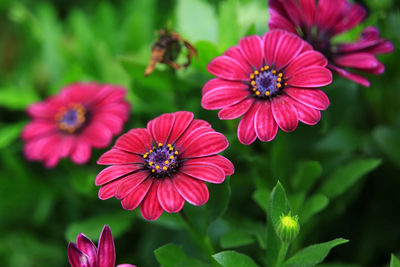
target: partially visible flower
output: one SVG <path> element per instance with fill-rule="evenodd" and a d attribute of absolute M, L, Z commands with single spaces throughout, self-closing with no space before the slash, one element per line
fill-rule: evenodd
<path fill-rule="evenodd" d="M 367 27 L 362 33 L 358 41 L 351 43 L 336 43 L 332 41 L 332 38 L 337 35 L 350 30 L 358 25 L 365 19 L 367 12 L 361 5 L 351 3 L 347 0 L 297 0 L 268 0 L 270 15 L 269 25 L 270 29 L 282 29 L 291 32 L 300 36 L 307 41 L 317 50 L 324 54 L 329 60 L 329 68 L 345 78 L 356 82 L 364 86 L 370 86 L 368 79 L 347 69 L 348 68 L 354 69 L 364 73 L 379 74 L 383 73 L 385 69 L 384 65 L 376 59 L 376 55 L 392 52 L 394 48 L 393 44 L 389 41 L 379 37 L 379 31 L 374 27 Z"/>
<path fill-rule="evenodd" d="M 129 103 L 125 101 L 126 90 L 122 87 L 105 84 L 89 83 L 77 83 L 66 86 L 58 95 L 50 97 L 43 102 L 33 104 L 27 109 L 27 113 L 32 117 L 32 121 L 26 125 L 22 133 L 22 138 L 25 142 L 24 151 L 26 157 L 30 160 L 43 161 L 46 167 L 50 168 L 56 166 L 61 158 L 70 156 L 73 162 L 77 164 L 81 164 L 85 163 L 90 159 L 91 153 L 91 147 L 99 148 L 103 148 L 109 145 L 113 136 L 121 132 L 123 128 L 123 124 L 128 118 L 130 107 Z"/>
<path fill-rule="evenodd" d="M 300 226 L 298 216 L 291 216 L 291 215 L 290 211 L 287 215 L 282 214 L 279 219 L 277 223 L 276 230 L 278 236 L 283 242 L 288 243 L 292 242 L 297 236 L 300 230 Z"/>
<path fill-rule="evenodd" d="M 317 124 L 321 117 L 320 110 L 325 110 L 329 105 L 329 99 L 318 87 L 330 84 L 332 80 L 331 72 L 326 68 L 327 61 L 321 53 L 312 50 L 311 46 L 295 35 L 281 30 L 274 30 L 267 33 L 262 37 L 256 36 L 245 37 L 240 40 L 239 45 L 228 49 L 223 55 L 212 60 L 207 67 L 209 72 L 218 77 L 207 82 L 202 89 L 202 107 L 211 110 L 221 109 L 218 114 L 220 119 L 234 119 L 244 115 L 239 124 L 237 132 L 239 141 L 247 145 L 253 143 L 257 137 L 262 141 L 270 141 L 275 138 L 279 126 L 284 132 L 290 132 L 296 129 L 299 120 L 304 123 L 311 125 Z"/>
<path fill-rule="evenodd" d="M 233 174 L 234 170 L 233 164 L 226 158 L 217 154 L 227 148 L 229 144 L 225 136 L 212 129 L 209 123 L 203 120 L 193 119 L 193 113 L 185 111 L 181 111 L 173 113 L 164 114 L 152 120 L 147 124 L 147 128 L 133 129 L 119 138 L 113 148 L 102 155 L 97 163 L 103 165 L 113 165 L 101 171 L 94 182 L 101 187 L 99 193 L 99 198 L 104 200 L 114 196 L 121 201 L 122 207 L 127 210 L 133 210 L 139 206 L 143 217 L 148 220 L 156 220 L 165 211 L 171 213 L 179 212 L 183 208 L 185 200 L 191 204 L 198 206 L 205 204 L 209 197 L 209 191 L 204 181 L 214 183 L 222 183 L 227 175 Z"/>
<path fill-rule="evenodd" d="M 71 267 L 115 267 L 116 255 L 114 242 L 110 227 L 105 224 L 99 238 L 98 247 L 96 247 L 92 241 L 82 233 L 78 235 L 77 239 L 75 244 L 71 242 L 69 243 L 67 252 L 69 261 Z M 129 264 L 121 264 L 116 267 L 136 267 L 136 266 Z"/>

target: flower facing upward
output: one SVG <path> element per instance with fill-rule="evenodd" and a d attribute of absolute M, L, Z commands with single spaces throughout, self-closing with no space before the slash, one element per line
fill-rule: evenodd
<path fill-rule="evenodd" d="M 22 133 L 22 137 L 25 142 L 24 150 L 26 157 L 30 160 L 34 160 L 43 161 L 46 167 L 53 167 L 58 164 L 60 158 L 70 156 L 73 162 L 80 164 L 87 162 L 90 158 L 91 152 L 91 147 L 102 148 L 106 147 L 112 141 L 112 136 L 121 132 L 123 127 L 123 123 L 127 120 L 129 113 L 130 106 L 124 99 L 126 92 L 125 88 L 105 84 L 89 83 L 76 83 L 66 87 L 57 95 L 49 98 L 43 102 L 35 103 L 26 110 L 33 120 L 27 124 Z"/>
<path fill-rule="evenodd" d="M 221 109 L 218 115 L 220 119 L 234 119 L 243 115 L 238 127 L 238 137 L 240 142 L 244 144 L 251 144 L 257 137 L 262 141 L 271 141 L 277 134 L 278 126 L 284 131 L 289 132 L 295 130 L 298 124 L 298 120 L 309 125 L 315 125 L 321 118 L 320 110 L 325 110 L 329 104 L 327 96 L 320 90 L 316 88 L 331 83 L 332 79 L 331 72 L 326 68 L 327 62 L 323 55 L 315 51 L 305 42 L 293 34 L 280 30 L 276 30 L 266 33 L 263 37 L 255 36 L 244 37 L 240 40 L 239 45 L 228 49 L 225 54 L 214 59 L 208 64 L 208 71 L 217 77 L 207 82 L 202 89 L 202 104 L 203 108 L 212 110 Z"/>
<path fill-rule="evenodd" d="M 183 207 L 185 201 L 197 206 L 205 204 L 208 200 L 209 196 L 208 188 L 203 181 L 214 183 L 222 183 L 227 175 L 233 174 L 234 168 L 231 162 L 224 157 L 216 154 L 227 148 L 229 144 L 224 135 L 215 131 L 206 121 L 194 119 L 192 112 L 181 111 L 174 113 L 164 114 L 152 120 L 147 124 L 147 128 L 133 129 L 119 138 L 113 148 L 100 157 L 97 164 L 108 165 L 113 165 L 100 172 L 95 181 L 96 185 L 100 185 L 99 198 L 104 200 L 114 196 L 121 201 L 123 209 L 132 210 L 139 206 L 143 217 L 148 220 L 155 220 L 165 211 L 171 213 L 179 212 Z"/>
<path fill-rule="evenodd" d="M 105 225 L 100 235 L 99 240 L 98 247 L 95 246 L 93 242 L 82 233 L 78 235 L 77 239 L 75 244 L 71 242 L 69 243 L 67 252 L 69 261 L 71 267 L 114 267 L 116 258 L 115 248 L 113 238 L 110 227 L 107 225 Z M 121 264 L 116 267 L 135 267 L 134 265 L 128 264 Z"/>
<path fill-rule="evenodd" d="M 355 27 L 365 19 L 367 12 L 361 5 L 351 3 L 346 0 L 297 0 L 269 0 L 270 19 L 269 24 L 270 29 L 282 29 L 297 34 L 307 41 L 317 50 L 324 54 L 329 60 L 329 68 L 345 78 L 356 82 L 364 86 L 369 86 L 369 81 L 365 77 L 347 70 L 347 68 L 352 68 L 362 72 L 374 74 L 379 74 L 383 73 L 385 69 L 384 65 L 377 60 L 376 55 L 386 53 L 393 51 L 393 43 L 379 37 L 379 31 L 373 27 L 367 27 L 362 33 L 358 41 L 351 43 L 333 43 L 332 38 Z"/>

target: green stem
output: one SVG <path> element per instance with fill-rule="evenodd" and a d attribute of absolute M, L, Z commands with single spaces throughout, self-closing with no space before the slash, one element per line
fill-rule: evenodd
<path fill-rule="evenodd" d="M 182 209 L 179 213 L 179 214 L 187 229 L 191 235 L 194 240 L 199 246 L 207 255 L 215 267 L 216 266 L 220 266 L 220 264 L 211 256 L 214 254 L 214 250 L 208 237 L 209 236 L 204 236 L 198 231 L 195 228 L 186 215 Z"/>
<path fill-rule="evenodd" d="M 285 259 L 289 244 L 290 243 L 282 242 L 281 245 L 280 252 L 279 250 L 278 258 L 276 263 L 276 267 L 280 267 L 282 266 Z"/>

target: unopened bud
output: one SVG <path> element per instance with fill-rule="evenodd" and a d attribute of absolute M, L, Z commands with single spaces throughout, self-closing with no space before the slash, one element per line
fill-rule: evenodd
<path fill-rule="evenodd" d="M 300 230 L 300 226 L 298 220 L 298 216 L 291 216 L 291 215 L 290 211 L 287 215 L 282 214 L 278 220 L 276 230 L 277 234 L 282 241 L 286 243 L 289 243 L 295 239 L 298 234 Z"/>

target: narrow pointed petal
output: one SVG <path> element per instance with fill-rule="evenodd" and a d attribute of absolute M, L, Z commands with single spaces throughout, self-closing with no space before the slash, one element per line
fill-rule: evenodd
<path fill-rule="evenodd" d="M 148 170 L 142 170 L 137 172 L 136 172 L 129 175 L 121 179 L 121 181 L 115 191 L 115 197 L 119 199 L 123 199 L 148 177 L 149 177 L 149 173 Z"/>
<path fill-rule="evenodd" d="M 329 99 L 324 92 L 318 89 L 295 88 L 294 88 L 285 88 L 284 91 L 287 95 L 301 103 L 302 103 L 312 108 L 320 110 L 326 110 L 329 105 Z"/>
<path fill-rule="evenodd" d="M 104 200 L 108 199 L 114 196 L 115 196 L 115 192 L 116 188 L 122 180 L 121 179 L 117 179 L 101 186 L 101 187 L 99 190 L 98 195 L 99 199 Z"/>
<path fill-rule="evenodd" d="M 362 76 L 351 72 L 343 68 L 336 66 L 332 65 L 334 64 L 330 64 L 327 66 L 341 76 L 345 78 L 353 81 L 362 85 L 366 87 L 370 87 L 370 83 L 368 79 Z"/>
<path fill-rule="evenodd" d="M 306 68 L 312 66 L 317 66 L 324 67 L 326 66 L 328 62 L 326 58 L 319 52 L 312 50 L 302 53 L 298 56 L 289 64 L 285 70 L 285 76 L 291 77 L 294 74 L 298 71 L 304 68 Z"/>
<path fill-rule="evenodd" d="M 320 121 L 321 117 L 321 112 L 317 109 L 312 108 L 297 101 L 289 97 L 287 99 L 292 106 L 296 109 L 298 119 L 302 122 L 309 125 L 314 125 L 316 124 Z"/>
<path fill-rule="evenodd" d="M 126 210 L 131 210 L 136 209 L 143 200 L 150 188 L 153 182 L 153 179 L 146 179 L 132 191 L 124 198 L 122 199 L 121 203 L 122 207 Z"/>
<path fill-rule="evenodd" d="M 97 162 L 97 164 L 104 165 L 122 164 L 139 163 L 143 163 L 143 157 L 137 154 L 126 152 L 122 150 L 114 148 L 112 148 L 112 149 L 106 152 L 101 156 Z"/>
<path fill-rule="evenodd" d="M 254 120 L 255 129 L 257 136 L 260 140 L 264 142 L 273 140 L 277 134 L 278 128 L 277 124 L 272 113 L 271 103 L 268 101 L 264 101 L 261 106 L 258 110 L 255 116 L 255 122 Z"/>
<path fill-rule="evenodd" d="M 150 132 L 154 140 L 158 143 L 166 144 L 165 143 L 166 141 L 169 136 L 171 131 L 174 124 L 175 117 L 173 113 L 166 113 L 152 120 L 147 124 L 147 128 Z"/>
<path fill-rule="evenodd" d="M 268 22 L 269 29 L 272 30 L 277 29 L 281 29 L 292 33 L 297 34 L 297 31 L 295 25 L 285 17 L 281 14 L 275 10 L 271 8 L 270 11 L 270 18 Z"/>
<path fill-rule="evenodd" d="M 317 67 L 312 67 L 304 68 L 292 74 L 287 81 L 287 82 L 289 86 L 300 87 L 319 87 L 327 85 L 331 83 L 332 81 L 332 75 L 330 71 L 326 68 L 322 67 L 315 66 Z"/>
<path fill-rule="evenodd" d="M 71 267 L 89 267 L 88 257 L 82 252 L 71 242 L 70 242 L 68 246 L 67 255 L 68 253 L 69 264 L 70 262 Z"/>
<path fill-rule="evenodd" d="M 375 56 L 371 54 L 367 53 L 352 53 L 354 54 L 343 55 L 338 57 L 334 59 L 335 64 L 344 67 L 349 67 L 361 69 L 372 69 L 377 67 L 379 63 L 379 62 Z"/>
<path fill-rule="evenodd" d="M 249 81 L 249 73 L 241 66 L 239 62 L 238 62 L 232 58 L 227 56 L 220 56 L 215 58 L 208 64 L 207 69 L 210 73 L 220 78 L 221 78 L 229 80 L 244 81 Z"/>
<path fill-rule="evenodd" d="M 83 141 L 78 141 L 73 151 L 72 150 L 71 158 L 74 163 L 79 164 L 83 164 L 89 161 L 91 154 L 91 149 L 89 144 Z"/>
<path fill-rule="evenodd" d="M 275 66 L 276 70 L 280 70 L 289 64 L 302 50 L 304 45 L 304 41 L 297 36 L 293 34 L 288 33 L 283 35 L 282 36 L 277 45 L 274 58 Z"/>
<path fill-rule="evenodd" d="M 120 264 L 115 267 L 137 267 L 137 266 L 129 264 Z"/>
<path fill-rule="evenodd" d="M 198 158 L 193 158 L 188 160 L 185 164 L 213 164 L 219 167 L 224 171 L 225 175 L 232 175 L 234 172 L 234 166 L 231 161 L 224 157 L 220 155 L 215 155 L 211 156 Z"/>
<path fill-rule="evenodd" d="M 195 164 L 189 160 L 188 161 L 184 163 L 180 170 L 183 173 L 194 178 L 204 181 L 217 184 L 222 183 L 225 179 L 225 174 L 223 170 L 219 167 L 215 165 L 203 163 L 203 164 L 199 163 Z"/>
<path fill-rule="evenodd" d="M 252 71 L 251 65 L 247 62 L 242 53 L 239 47 L 240 46 L 233 46 L 225 51 L 224 56 L 227 56 L 232 58 L 238 62 L 246 72 L 247 73 L 251 73 Z"/>
<path fill-rule="evenodd" d="M 88 267 L 97 267 L 97 249 L 94 243 L 88 238 L 83 234 L 79 234 L 77 238 L 76 243 L 77 248 L 85 254 L 87 255 L 88 261 Z"/>
<path fill-rule="evenodd" d="M 102 185 L 109 182 L 119 178 L 122 176 L 129 174 L 143 168 L 143 166 L 138 165 L 134 164 L 130 164 L 128 165 L 115 165 L 108 167 L 100 172 L 97 176 L 95 180 L 95 183 L 97 186 Z"/>
<path fill-rule="evenodd" d="M 296 111 L 294 107 L 286 100 L 287 96 L 281 96 L 278 98 L 274 98 L 272 101 L 272 112 L 276 122 L 281 129 L 286 132 L 290 132 L 295 130 L 298 124 L 298 120 Z"/>
<path fill-rule="evenodd" d="M 241 39 L 239 43 L 239 46 L 242 54 L 248 63 L 252 65 L 255 69 L 260 69 L 263 64 L 263 50 L 262 41 L 260 37 L 255 35 L 251 36 L 248 36 Z"/>
<path fill-rule="evenodd" d="M 173 144 L 183 133 L 188 127 L 193 120 L 194 116 L 192 112 L 183 111 L 179 111 L 175 113 L 175 120 L 174 125 L 172 129 L 167 143 Z"/>
<path fill-rule="evenodd" d="M 183 208 L 184 204 L 184 200 L 179 193 L 175 188 L 171 180 L 171 178 L 166 178 L 159 182 L 160 183 L 158 187 L 157 194 L 158 200 L 163 210 L 164 210 L 169 213 L 174 213 L 178 212 Z"/>
<path fill-rule="evenodd" d="M 254 142 L 257 137 L 255 130 L 254 123 L 255 116 L 258 110 L 261 106 L 261 102 L 260 101 L 256 101 L 251 107 L 244 115 L 242 119 L 240 121 L 238 126 L 237 133 L 239 141 L 243 144 L 248 145 Z"/>
<path fill-rule="evenodd" d="M 299 2 L 300 6 L 304 13 L 304 17 L 307 25 L 310 29 L 312 27 L 315 19 L 316 5 L 316 1 L 314 0 L 299 0 Z"/>
<path fill-rule="evenodd" d="M 152 221 L 158 219 L 161 215 L 163 211 L 163 210 L 158 200 L 157 194 L 158 188 L 160 183 L 157 180 L 152 183 L 152 185 L 140 206 L 141 213 L 144 219 Z"/>
<path fill-rule="evenodd" d="M 270 31 L 264 35 L 264 41 L 263 45 L 264 49 L 264 56 L 266 60 L 266 64 L 272 66 L 275 62 L 275 52 L 277 48 L 279 42 L 284 32 L 280 30 L 274 30 Z"/>
<path fill-rule="evenodd" d="M 229 146 L 229 142 L 223 134 L 216 132 L 207 132 L 198 136 L 189 143 L 183 147 L 183 152 L 182 157 L 186 158 L 197 157 L 202 157 L 207 156 L 218 153 L 224 150 Z"/>
<path fill-rule="evenodd" d="M 231 82 L 222 87 L 215 90 L 210 91 L 202 95 L 201 104 L 204 109 L 214 110 L 224 108 L 224 107 L 233 105 L 241 101 L 250 95 L 248 90 L 249 86 L 243 83 L 239 82 Z"/>
<path fill-rule="evenodd" d="M 254 101 L 254 98 L 247 98 L 242 101 L 233 105 L 225 107 L 219 111 L 218 116 L 221 120 L 226 120 L 235 119 L 241 116 L 247 112 L 252 105 Z"/>
<path fill-rule="evenodd" d="M 100 236 L 98 246 L 98 255 L 97 261 L 98 267 L 111 267 L 115 266 L 115 260 L 116 258 L 114 242 L 112 235 L 111 230 L 108 225 L 105 225 Z"/>
<path fill-rule="evenodd" d="M 151 149 L 152 145 L 152 139 L 147 129 L 139 128 L 141 129 L 133 129 L 128 132 L 117 139 L 115 146 L 115 147 L 128 152 L 142 154 L 146 153 L 147 151 Z"/>
<path fill-rule="evenodd" d="M 81 137 L 85 139 L 90 144 L 94 147 L 97 148 L 103 148 L 107 146 L 108 146 L 111 141 L 112 137 L 112 133 L 110 129 L 107 127 L 101 122 L 93 122 L 84 129 L 81 135 Z"/>
<path fill-rule="evenodd" d="M 209 198 L 209 194 L 208 189 L 204 182 L 197 179 L 192 178 L 182 173 L 177 173 L 172 177 L 172 181 L 175 187 L 182 197 L 192 205 L 200 206 L 206 203 Z"/>
<path fill-rule="evenodd" d="M 25 126 L 23 131 L 21 135 L 22 139 L 26 140 L 32 138 L 53 133 L 57 130 L 55 123 L 48 121 L 43 120 L 41 121 L 37 120 L 29 123 Z"/>

